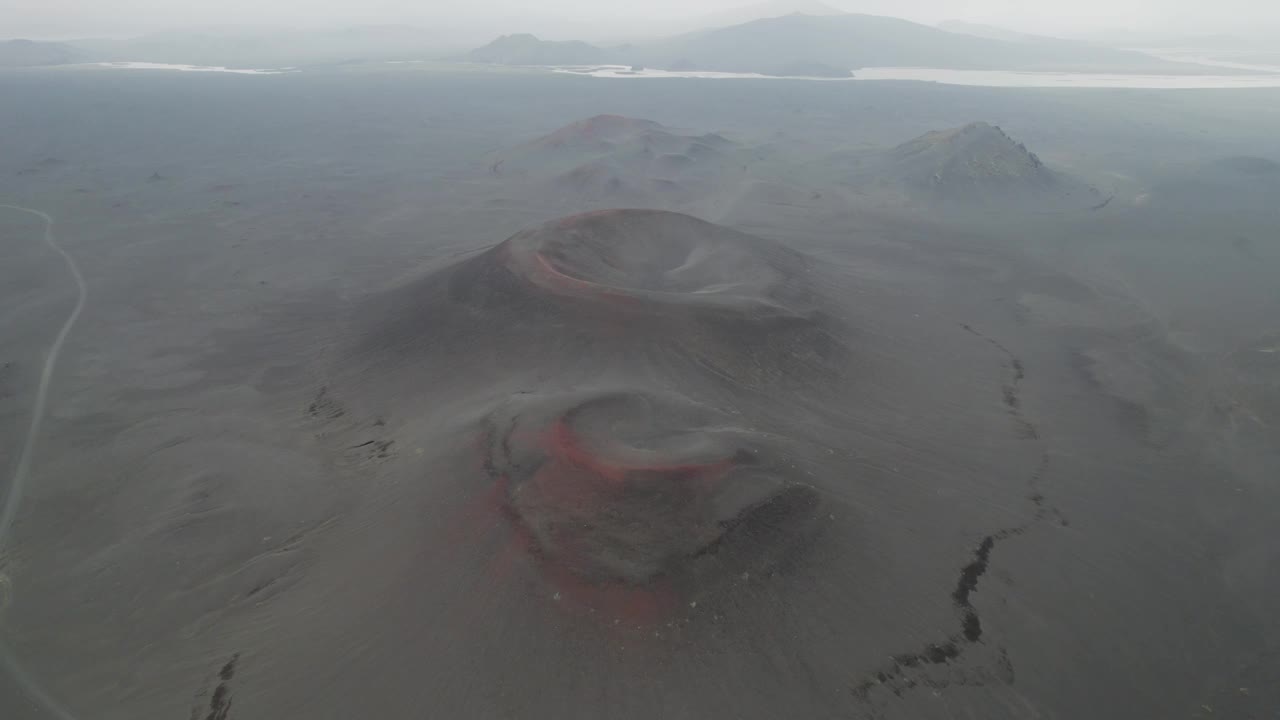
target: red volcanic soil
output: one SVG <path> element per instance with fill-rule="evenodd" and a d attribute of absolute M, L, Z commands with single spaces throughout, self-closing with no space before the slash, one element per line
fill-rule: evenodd
<path fill-rule="evenodd" d="M 731 467 L 731 459 L 727 458 L 713 462 L 667 463 L 630 461 L 605 458 L 590 449 L 568 421 L 560 419 L 549 434 L 547 446 L 551 457 L 565 469 L 585 471 L 590 476 L 605 481 L 603 485 L 593 482 L 591 490 L 603 488 L 608 492 L 623 488 L 628 482 L 657 482 L 666 480 L 693 483 L 710 484 L 723 477 Z"/>
<path fill-rule="evenodd" d="M 620 572 L 645 581 L 660 571 L 661 557 L 646 557 L 649 549 L 664 546 L 702 547 L 714 541 L 723 531 L 715 522 L 707 523 L 698 515 L 734 467 L 733 457 L 721 457 L 708 461 L 691 461 L 661 453 L 644 461 L 615 456 L 606 449 L 591 448 L 564 417 L 554 424 L 543 442 L 547 460 L 513 492 L 513 506 L 531 526 L 544 548 L 554 553 L 563 565 L 584 575 L 600 577 Z M 596 544 L 613 545 L 608 553 L 623 556 L 616 559 L 597 557 L 601 550 Z"/>
<path fill-rule="evenodd" d="M 532 558 L 551 590 L 587 608 L 630 620 L 661 619 L 653 614 L 672 610 L 693 596 L 738 575 L 770 552 L 758 545 L 786 545 L 795 513 L 807 501 L 795 493 L 804 489 L 790 480 L 791 460 L 755 433 L 731 426 L 719 413 L 675 396 L 619 392 L 516 400 L 511 415 L 497 415 L 488 435 L 485 467 L 496 485 L 490 501 L 510 522 L 515 552 Z M 762 507 L 791 507 L 771 516 L 767 532 L 753 526 Z M 734 529 L 753 527 L 740 538 Z"/>

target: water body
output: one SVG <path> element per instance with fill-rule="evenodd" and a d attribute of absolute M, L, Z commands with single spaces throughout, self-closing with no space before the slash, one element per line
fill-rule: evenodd
<path fill-rule="evenodd" d="M 162 70 L 188 72 L 213 72 L 252 75 L 273 75 L 297 72 L 297 68 L 263 69 L 253 69 L 231 68 L 220 66 L 210 66 L 141 62 L 103 62 L 99 63 L 92 63 L 93 66 L 114 69 L 139 70 Z"/>
<path fill-rule="evenodd" d="M 1252 75 L 1162 75 L 1061 72 L 1028 72 L 985 70 L 959 70 L 927 68 L 890 67 L 858 69 L 852 78 L 806 78 L 770 76 L 752 73 L 736 73 L 697 71 L 632 70 L 625 66 L 568 66 L 552 68 L 556 72 L 607 78 L 697 78 L 722 79 L 799 79 L 847 82 L 851 80 L 879 81 L 919 81 L 955 85 L 997 87 L 1178 89 L 1280 88 L 1280 73 Z"/>
<path fill-rule="evenodd" d="M 709 71 L 671 71 L 647 68 L 633 71 L 629 65 L 592 65 L 590 66 L 549 66 L 554 72 L 606 78 L 691 78 L 714 79 L 763 79 L 772 80 L 797 79 L 845 82 L 854 79 L 853 77 L 843 78 L 809 77 L 805 76 L 780 76 L 755 73 L 740 73 Z"/>
<path fill-rule="evenodd" d="M 997 87 L 1107 88 L 1160 89 L 1208 89 L 1280 87 L 1280 73 L 1265 75 L 1161 75 L 1105 73 L 986 71 L 891 67 L 887 68 L 865 68 L 855 73 L 860 80 L 914 80 L 954 85 Z"/>
<path fill-rule="evenodd" d="M 1253 62 L 1241 62 L 1231 59 L 1233 55 L 1220 49 L 1187 47 L 1179 48 L 1134 49 L 1140 52 L 1170 61 L 1190 63 L 1214 67 L 1218 67 L 1275 74 L 1280 74 L 1280 55 L 1269 54 L 1263 57 L 1275 57 L 1276 63 L 1265 64 Z"/>

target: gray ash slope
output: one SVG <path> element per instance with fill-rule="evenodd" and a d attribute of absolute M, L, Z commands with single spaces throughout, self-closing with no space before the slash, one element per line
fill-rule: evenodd
<path fill-rule="evenodd" d="M 1173 211 L 1184 215 L 1193 213 L 1235 216 L 1246 214 L 1275 222 L 1277 215 L 1276 197 L 1280 197 L 1280 162 L 1264 157 L 1242 155 L 1223 157 L 1175 168 L 1153 183 L 1142 204 L 1151 206 L 1161 211 Z"/>
<path fill-rule="evenodd" d="M 303 612 L 276 619 L 299 643 L 269 651 L 276 671 L 252 681 L 256 706 L 336 718 L 373 706 L 393 717 L 428 703 L 450 717 L 511 717 L 503 697 L 521 697 L 520 717 L 563 717 L 571 698 L 611 695 L 623 678 L 646 678 L 609 706 L 614 717 L 775 717 L 788 709 L 807 717 L 854 711 L 877 697 L 858 688 L 884 671 L 884 657 L 946 654 L 948 664 L 999 674 L 999 649 L 982 643 L 975 609 L 953 593 L 989 528 L 1021 526 L 1036 513 L 1027 488 L 1044 452 L 1006 400 L 1014 372 L 1005 353 L 969 329 L 900 307 L 896 298 L 842 291 L 852 279 L 780 244 L 682 215 L 652 210 L 615 210 L 555 220 L 367 300 L 353 312 L 326 385 L 325 400 L 344 409 L 326 421 L 326 440 L 336 449 L 376 441 L 390 456 L 356 468 L 376 500 L 356 510 L 317 552 L 326 559 L 296 590 Z M 331 657 L 320 649 L 357 639 L 366 650 L 354 657 Z M 934 342 L 948 344 L 946 358 L 920 351 Z M 316 689 L 314 675 L 333 679 Z"/>
<path fill-rule="evenodd" d="M 909 720 L 1267 716 L 1277 705 L 1276 467 L 1274 222 L 1140 208 L 1023 219 L 981 235 L 948 218 L 856 211 L 835 218 L 743 206 L 727 224 L 811 254 L 808 286 L 855 361 L 850 372 L 795 390 L 802 399 L 831 388 L 813 409 L 761 382 L 709 381 L 683 363 L 647 364 L 604 341 L 630 331 L 621 316 L 547 311 L 516 344 L 482 329 L 518 326 L 518 309 L 478 310 L 440 290 L 460 268 L 444 258 L 566 212 L 492 209 L 461 177 L 500 138 L 528 138 L 602 108 L 682 124 L 763 138 L 779 129 L 811 140 L 815 157 L 847 142 L 879 148 L 981 116 L 1035 131 L 1046 158 L 1076 154 L 1083 172 L 1142 174 L 1147 160 L 1277 154 L 1264 93 L 1046 93 L 861 82 L 834 93 L 826 83 L 615 83 L 524 73 L 433 73 L 393 66 L 261 78 L 140 72 L 26 71 L 0 77 L 15 102 L 0 108 L 19 150 L 0 173 L 5 196 L 56 216 L 58 237 L 84 268 L 93 299 L 60 364 L 38 463 L 3 563 L 9 579 L 0 635 L 23 669 L 77 718 L 279 718 L 865 717 Z M 659 449 L 697 480 L 744 448 L 764 467 L 811 457 L 822 473 L 778 477 L 814 488 L 834 519 L 762 542 L 770 558 L 721 535 L 757 568 L 741 591 L 690 564 L 665 573 L 720 599 L 688 598 L 688 620 L 643 630 L 625 621 L 664 596 L 632 594 L 636 611 L 607 613 L 615 598 L 583 595 L 579 578 L 640 577 L 680 556 L 718 557 L 706 528 L 776 492 L 729 499 L 683 521 L 679 542 L 642 555 L 596 551 L 621 533 L 605 524 L 576 564 L 541 565 L 533 540 L 571 558 L 575 539 L 532 535 L 577 509 L 530 490 L 563 486 L 517 468 L 574 457 L 578 445 L 630 473 L 657 471 L 636 453 Z M 68 307 L 71 283 L 57 257 L 42 251 L 34 218 L 0 213 L 8 243 L 3 272 L 3 434 L 19 437 L 43 355 Z M 40 720 L 27 690 L 0 672 L 0 716 Z M 1049 456 L 1036 480 L 1045 521 L 1029 486 L 1011 490 L 1012 473 L 1034 447 Z M 571 442 L 546 446 L 541 429 L 565 414 Z M 578 367 L 619 382 L 572 388 Z M 329 332 L 352 298 L 363 306 L 343 332 Z M 399 279 L 406 285 L 365 303 L 366 292 Z M 635 496 L 634 512 L 649 512 L 661 495 Z M 826 167 L 786 148 L 813 177 Z"/>

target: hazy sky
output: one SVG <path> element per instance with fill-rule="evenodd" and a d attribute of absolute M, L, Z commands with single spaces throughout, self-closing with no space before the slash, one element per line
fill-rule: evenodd
<path fill-rule="evenodd" d="M 566 28 L 624 26 L 632 19 L 658 26 L 659 20 L 693 16 L 754 3 L 750 0 L 544 0 L 537 2 L 506 0 L 237 0 L 0 0 L 0 37 L 44 37 L 99 33 L 117 35 L 196 25 L 247 24 L 326 25 L 348 23 L 431 23 L 468 21 L 472 25 L 501 16 L 511 26 L 526 17 L 532 25 L 562 18 Z M 1280 0 L 827 0 L 829 4 L 847 11 L 891 15 L 930 23 L 952 18 L 991 23 L 1028 31 L 1074 33 L 1091 30 L 1142 29 L 1178 32 L 1223 32 L 1280 27 Z"/>

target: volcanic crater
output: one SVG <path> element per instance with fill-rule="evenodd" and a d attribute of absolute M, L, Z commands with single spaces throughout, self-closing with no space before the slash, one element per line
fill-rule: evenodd
<path fill-rule="evenodd" d="M 689 592 L 760 567 L 800 539 L 815 517 L 818 495 L 797 476 L 786 439 L 741 428 L 727 414 L 670 393 L 618 391 L 516 397 L 493 416 L 486 468 L 504 485 L 506 506 L 540 558 L 587 581 L 642 585 L 660 581 L 672 581 Z"/>

